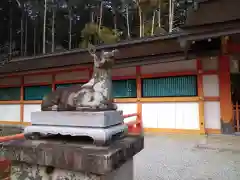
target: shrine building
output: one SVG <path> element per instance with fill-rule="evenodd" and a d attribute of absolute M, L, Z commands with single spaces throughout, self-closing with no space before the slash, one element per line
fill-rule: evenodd
<path fill-rule="evenodd" d="M 213 134 L 231 134 L 240 131 L 239 119 L 240 81 L 239 71 L 240 47 L 240 16 L 239 11 L 240 1 L 228 2 L 228 0 L 208 0 L 200 3 L 189 11 L 189 15 L 180 32 L 159 36 L 149 37 L 128 41 L 124 41 L 116 44 L 99 46 L 96 50 L 104 50 L 119 49 L 119 54 L 116 59 L 116 64 L 112 72 L 114 101 L 118 106 L 118 110 L 123 110 L 124 114 L 139 113 L 138 121 L 146 132 Z M 82 84 L 87 82 L 91 76 L 92 68 L 92 59 L 87 50 L 83 49 L 18 59 L 13 60 L 0 67 L 0 125 L 30 125 L 30 112 L 40 111 L 41 101 L 44 95 L 58 88 L 65 87 L 75 84 Z M 135 117 L 126 118 L 126 122 L 134 121 Z"/>

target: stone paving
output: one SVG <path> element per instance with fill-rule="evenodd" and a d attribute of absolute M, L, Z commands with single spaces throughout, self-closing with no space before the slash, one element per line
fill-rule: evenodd
<path fill-rule="evenodd" d="M 134 160 L 135 170 L 135 180 L 240 180 L 240 137 L 232 136 L 222 136 L 224 135 L 204 137 L 206 136 L 168 135 L 146 135 L 145 140 L 145 149 L 137 155 L 136 155 Z"/>

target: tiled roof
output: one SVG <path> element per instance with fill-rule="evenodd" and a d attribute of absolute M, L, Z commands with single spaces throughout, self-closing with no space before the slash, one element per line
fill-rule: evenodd
<path fill-rule="evenodd" d="M 188 28 L 186 27 L 205 25 L 207 24 L 218 23 L 235 20 L 239 20 L 240 18 L 239 8 L 240 6 L 240 0 L 199 0 L 199 4 L 198 4 L 196 9 L 193 7 L 189 9 L 185 25 L 183 27 Z"/>

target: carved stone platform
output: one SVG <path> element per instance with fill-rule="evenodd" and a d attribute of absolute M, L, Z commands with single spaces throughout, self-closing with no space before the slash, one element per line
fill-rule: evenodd
<path fill-rule="evenodd" d="M 79 137 L 79 140 L 84 137 L 90 137 L 93 141 L 94 144 L 99 145 L 108 145 L 112 141 L 117 138 L 121 138 L 127 134 L 127 127 L 124 123 L 122 113 L 121 111 L 109 111 L 91 112 L 69 111 L 55 112 L 57 111 L 42 111 L 38 112 L 31 112 L 31 120 L 32 126 L 25 127 L 24 134 L 29 135 L 25 138 L 32 139 L 39 139 L 47 136 L 58 135 Z"/>
<path fill-rule="evenodd" d="M 11 172 L 10 179 L 15 180 L 39 179 L 44 180 L 50 180 L 48 179 L 57 180 L 66 179 L 89 180 L 133 180 L 133 171 L 134 169 L 133 156 L 142 150 L 144 146 L 144 136 L 127 136 L 123 138 L 115 141 L 108 146 L 104 147 L 98 147 L 94 145 L 83 143 L 76 141 L 50 140 L 19 140 L 3 143 L 1 150 L 2 157 L 11 161 Z"/>
<path fill-rule="evenodd" d="M 40 139 L 43 137 L 54 135 L 60 135 L 67 136 L 67 135 L 75 137 L 79 137 L 79 141 L 81 142 L 81 137 L 88 137 L 92 138 L 94 144 L 97 145 L 107 145 L 111 142 L 116 139 L 118 139 L 126 135 L 127 133 L 127 126 L 123 124 L 119 124 L 119 125 L 112 126 L 107 128 L 94 128 L 84 127 L 64 126 L 54 126 L 34 125 L 26 127 L 24 131 L 24 134 L 28 134 L 27 138 L 32 139 Z"/>
<path fill-rule="evenodd" d="M 38 125 L 59 126 L 64 126 L 85 127 L 93 127 L 104 128 L 124 123 L 124 119 L 122 115 L 121 116 L 121 111 L 106 111 L 90 112 L 70 111 L 41 111 L 37 112 L 32 112 L 31 115 L 31 123 L 34 125 Z"/>

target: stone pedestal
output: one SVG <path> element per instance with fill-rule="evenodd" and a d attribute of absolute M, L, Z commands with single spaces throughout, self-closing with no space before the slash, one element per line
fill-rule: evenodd
<path fill-rule="evenodd" d="M 29 140 L 13 141 L 3 144 L 4 157 L 12 161 L 11 174 L 11 180 L 25 180 L 29 179 L 44 180 L 99 180 L 133 180 L 133 156 L 142 150 L 144 145 L 144 138 L 141 136 L 128 136 L 120 140 L 115 141 L 110 145 L 106 147 L 98 147 L 93 145 L 70 141 L 54 140 Z"/>
<path fill-rule="evenodd" d="M 34 125 L 40 125 L 56 126 L 81 127 L 100 128 L 104 128 L 124 123 L 124 119 L 120 111 L 104 111 L 92 112 L 70 111 L 40 111 L 38 112 L 32 112 L 31 115 L 31 123 Z"/>
<path fill-rule="evenodd" d="M 120 138 L 126 134 L 128 129 L 127 125 L 124 124 L 124 119 L 122 115 L 122 112 L 118 111 L 106 111 L 92 112 L 70 111 L 57 112 L 51 111 L 44 111 L 40 112 L 31 112 L 31 120 L 32 126 L 25 127 L 24 134 L 31 134 L 31 139 L 38 139 L 43 136 L 59 135 L 58 134 L 65 136 L 70 135 L 70 136 L 87 137 L 91 138 L 96 145 L 108 145 L 113 139 Z"/>

